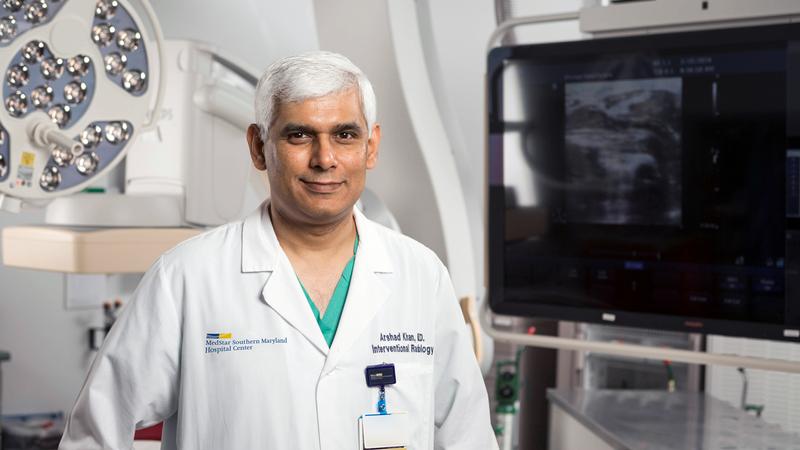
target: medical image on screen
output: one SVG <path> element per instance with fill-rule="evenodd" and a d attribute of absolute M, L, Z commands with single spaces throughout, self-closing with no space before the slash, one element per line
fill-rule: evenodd
<path fill-rule="evenodd" d="M 621 225 L 643 225 L 678 226 L 681 222 L 682 169 L 681 138 L 682 78 L 653 78 L 610 81 L 566 83 L 565 90 L 565 177 L 568 188 L 565 194 L 565 208 L 567 222 Z"/>

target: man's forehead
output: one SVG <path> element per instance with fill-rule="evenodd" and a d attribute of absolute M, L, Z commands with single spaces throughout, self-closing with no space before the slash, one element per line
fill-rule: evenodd
<path fill-rule="evenodd" d="M 295 101 L 278 103 L 276 107 L 275 122 L 305 120 L 320 120 L 341 118 L 346 121 L 354 121 L 365 122 L 360 97 L 355 89 L 351 88 L 346 90 L 336 92 L 317 97 L 313 97 Z"/>

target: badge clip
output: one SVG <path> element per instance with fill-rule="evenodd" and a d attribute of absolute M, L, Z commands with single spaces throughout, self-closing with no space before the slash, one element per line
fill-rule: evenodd
<path fill-rule="evenodd" d="M 386 403 L 385 386 L 395 384 L 396 382 L 396 374 L 394 364 L 389 363 L 389 364 L 384 363 L 384 364 L 375 365 L 366 367 L 365 372 L 366 382 L 368 387 L 379 387 L 379 399 L 377 405 L 378 413 L 383 415 L 387 414 Z"/>

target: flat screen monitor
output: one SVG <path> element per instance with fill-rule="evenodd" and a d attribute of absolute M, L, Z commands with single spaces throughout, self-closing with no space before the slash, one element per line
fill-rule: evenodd
<path fill-rule="evenodd" d="M 488 249 L 490 306 L 497 313 L 670 330 L 800 341 L 800 24 L 790 24 L 495 48 L 488 57 Z"/>

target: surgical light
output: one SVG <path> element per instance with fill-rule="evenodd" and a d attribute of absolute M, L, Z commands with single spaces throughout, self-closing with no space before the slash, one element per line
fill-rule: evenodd
<path fill-rule="evenodd" d="M 114 37 L 116 30 L 113 25 L 106 23 L 95 25 L 92 29 L 92 39 L 95 44 L 102 46 L 106 46 L 111 43 Z"/>
<path fill-rule="evenodd" d="M 86 83 L 80 82 L 76 82 L 74 81 L 69 83 L 65 86 L 63 91 L 64 97 L 69 103 L 79 103 L 83 101 L 86 95 L 87 87 Z"/>
<path fill-rule="evenodd" d="M 141 40 L 141 34 L 137 31 L 133 29 L 126 29 L 118 32 L 116 36 L 116 42 L 118 46 L 123 50 L 129 52 L 134 51 L 139 48 L 139 43 Z"/>
<path fill-rule="evenodd" d="M 0 42 L 8 42 L 16 36 L 17 30 L 16 19 L 12 16 L 8 16 L 0 19 Z"/>
<path fill-rule="evenodd" d="M 109 54 L 104 57 L 105 69 L 110 75 L 118 75 L 125 69 L 127 61 L 127 57 L 123 54 L 116 52 L 114 52 Z"/>
<path fill-rule="evenodd" d="M 75 56 L 71 57 L 67 60 L 66 66 L 67 72 L 74 76 L 85 76 L 88 72 L 91 61 L 88 56 L 80 55 Z"/>
<path fill-rule="evenodd" d="M 20 10 L 24 3 L 24 1 L 22 0 L 3 0 L 2 3 L 3 8 L 12 13 Z"/>
<path fill-rule="evenodd" d="M 119 6 L 118 1 L 114 0 L 101 0 L 97 2 L 95 10 L 95 16 L 101 19 L 108 20 L 114 17 Z"/>
<path fill-rule="evenodd" d="M 98 145 L 102 139 L 103 135 L 103 131 L 101 127 L 97 125 L 90 125 L 83 130 L 80 135 L 80 141 L 85 147 L 89 148 L 94 147 Z"/>
<path fill-rule="evenodd" d="M 105 138 L 109 143 L 114 144 L 120 143 L 126 141 L 130 136 L 130 132 L 128 124 L 123 122 L 112 122 L 107 124 L 104 131 Z"/>
<path fill-rule="evenodd" d="M 56 124 L 59 128 L 63 128 L 67 123 L 70 119 L 71 113 L 69 105 L 63 105 L 57 104 L 48 109 L 47 114 L 50 118 L 52 122 Z"/>
<path fill-rule="evenodd" d="M 35 108 L 44 108 L 49 105 L 53 98 L 53 91 L 52 87 L 45 85 L 35 88 L 31 93 L 31 102 Z"/>
<path fill-rule="evenodd" d="M 145 84 L 145 74 L 138 70 L 126 70 L 122 76 L 122 84 L 125 89 L 130 92 L 140 92 L 144 88 Z"/>
<path fill-rule="evenodd" d="M 61 175 L 58 167 L 53 166 L 49 166 L 42 174 L 40 181 L 40 186 L 44 189 L 48 191 L 53 191 L 60 185 L 61 181 Z"/>
<path fill-rule="evenodd" d="M 52 151 L 51 155 L 53 160 L 58 166 L 63 167 L 67 166 L 73 161 L 74 155 L 70 149 L 66 149 L 57 145 Z"/>
<path fill-rule="evenodd" d="M 28 67 L 24 64 L 21 63 L 16 65 L 9 69 L 6 75 L 7 83 L 11 86 L 15 87 L 19 87 L 23 86 L 28 83 L 29 78 Z"/>
<path fill-rule="evenodd" d="M 63 59 L 59 58 L 47 58 L 42 61 L 40 67 L 42 76 L 49 80 L 53 80 L 59 77 L 63 74 L 64 70 L 64 63 Z"/>
<path fill-rule="evenodd" d="M 7 133 L 0 147 L 4 170 L 0 175 L 0 209 L 15 211 L 28 201 L 40 204 L 59 196 L 77 193 L 123 160 L 129 146 L 139 132 L 152 127 L 158 119 L 164 90 L 161 70 L 154 76 L 155 61 L 163 57 L 161 31 L 151 6 L 143 0 L 0 0 L 0 67 L 3 115 L 0 119 L 0 132 Z"/>
<path fill-rule="evenodd" d="M 23 47 L 22 52 L 23 59 L 28 62 L 33 63 L 40 61 L 44 55 L 46 50 L 46 45 L 42 41 L 34 40 L 29 42 Z"/>
<path fill-rule="evenodd" d="M 28 5 L 25 11 L 24 17 L 27 21 L 33 24 L 37 24 L 44 21 L 47 16 L 49 6 L 46 0 L 36 0 Z"/>
<path fill-rule="evenodd" d="M 25 94 L 19 91 L 16 91 L 6 99 L 5 105 L 8 112 L 13 116 L 20 116 L 27 111 L 27 98 Z"/>
<path fill-rule="evenodd" d="M 93 174 L 97 168 L 99 162 L 99 158 L 95 152 L 88 152 L 80 155 L 75 161 L 75 166 L 79 174 L 84 175 L 84 176 Z"/>

